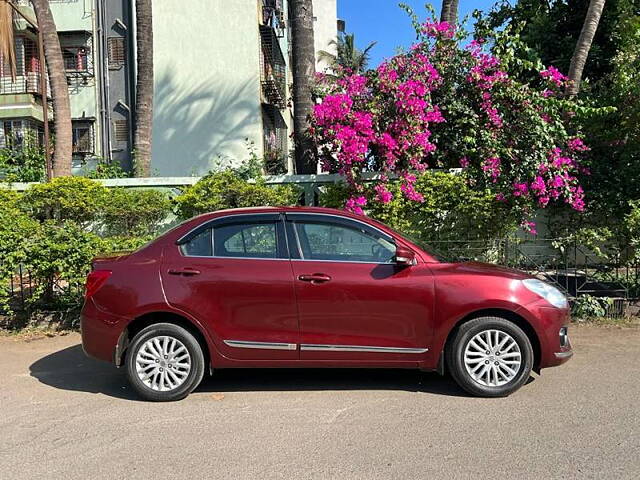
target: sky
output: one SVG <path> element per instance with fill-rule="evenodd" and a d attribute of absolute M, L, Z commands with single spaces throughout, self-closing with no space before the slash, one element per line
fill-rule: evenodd
<path fill-rule="evenodd" d="M 394 55 L 398 46 L 409 47 L 415 40 L 415 34 L 408 15 L 398 7 L 399 0 L 338 0 L 338 17 L 346 21 L 346 32 L 355 34 L 356 47 L 363 48 L 373 41 L 378 41 L 371 51 L 370 67 L 375 67 L 384 59 Z M 487 10 L 494 4 L 494 0 L 459 0 L 459 17 L 461 18 L 475 9 Z M 422 20 L 426 17 L 425 0 L 404 0 L 405 3 L 411 6 Z M 435 0 L 433 3 L 439 16 L 441 3 Z"/>

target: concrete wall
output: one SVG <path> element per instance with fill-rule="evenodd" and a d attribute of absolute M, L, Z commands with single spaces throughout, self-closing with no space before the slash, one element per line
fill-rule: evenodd
<path fill-rule="evenodd" d="M 322 50 L 326 51 L 335 55 L 337 51 L 335 46 L 330 46 L 329 41 L 337 39 L 337 0 L 313 0 L 314 18 L 314 39 L 316 54 L 316 71 L 323 72 L 328 66 L 327 61 L 321 61 L 318 57 L 318 52 Z"/>
<path fill-rule="evenodd" d="M 229 161 L 240 161 L 248 157 L 246 142 L 254 142 L 258 155 L 262 155 L 262 125 L 260 100 L 258 12 L 257 0 L 198 0 L 154 0 L 154 59 L 155 83 L 152 170 L 154 175 L 200 175 L 215 167 L 219 157 Z"/>

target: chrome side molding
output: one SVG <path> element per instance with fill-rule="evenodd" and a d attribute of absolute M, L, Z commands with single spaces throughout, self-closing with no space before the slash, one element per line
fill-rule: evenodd
<path fill-rule="evenodd" d="M 393 347 L 371 346 L 347 345 L 319 344 L 301 344 L 300 349 L 306 351 L 323 351 L 346 352 L 392 353 L 407 354 L 419 354 L 428 352 L 428 348 L 409 348 Z M 284 350 L 297 350 L 298 344 L 270 342 L 260 342 L 233 340 L 223 340 L 227 346 L 238 348 L 257 349 Z"/>
<path fill-rule="evenodd" d="M 285 350 L 297 350 L 297 344 L 284 343 L 266 342 L 238 341 L 239 340 L 224 340 L 225 344 L 231 347 L 239 348 L 258 349 Z"/>
<path fill-rule="evenodd" d="M 390 347 L 368 346 L 344 345 L 316 344 L 301 344 L 301 350 L 310 351 L 328 351 L 351 352 L 361 352 L 384 353 L 394 353 L 417 354 L 428 352 L 428 348 L 408 348 Z"/>

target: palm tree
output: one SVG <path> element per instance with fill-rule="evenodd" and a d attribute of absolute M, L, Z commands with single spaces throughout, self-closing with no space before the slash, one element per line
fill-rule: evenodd
<path fill-rule="evenodd" d="M 13 11 L 10 5 L 6 2 L 0 2 L 0 53 L 1 57 L 4 61 L 4 64 L 8 66 L 11 74 L 12 80 L 16 81 L 16 60 L 14 38 Z"/>
<path fill-rule="evenodd" d="M 53 177 L 71 175 L 72 144 L 72 134 L 71 115 L 67 79 L 57 29 L 50 9 L 48 0 L 32 0 L 37 22 L 42 35 L 44 50 L 50 85 L 54 116 L 55 146 L 53 158 Z M 42 92 L 42 102 L 46 101 L 46 92 Z M 44 74 L 44 66 L 41 66 L 41 74 Z"/>
<path fill-rule="evenodd" d="M 370 50 L 375 46 L 376 42 L 372 42 L 363 50 L 358 49 L 355 45 L 355 38 L 354 34 L 339 35 L 337 40 L 331 40 L 328 46 L 334 46 L 337 54 L 333 54 L 323 50 L 318 52 L 319 58 L 326 61 L 334 68 L 339 67 L 347 68 L 357 74 L 365 71 L 369 62 Z"/>
<path fill-rule="evenodd" d="M 313 20 L 313 5 L 312 0 L 291 0 L 290 4 L 292 36 L 292 57 L 293 89 L 294 123 L 295 165 L 296 173 L 300 174 L 307 173 L 315 173 L 316 169 L 315 158 L 312 142 L 307 134 L 308 119 L 313 107 L 313 102 L 311 88 L 315 72 L 315 58 Z"/>
<path fill-rule="evenodd" d="M 457 22 L 457 13 L 459 0 L 443 0 L 442 3 L 441 19 L 440 17 L 441 22 L 447 22 L 452 25 L 455 25 Z"/>
<path fill-rule="evenodd" d="M 568 96 L 574 96 L 578 94 L 585 64 L 597 29 L 604 6 L 606 0 L 591 0 L 585 18 L 571 61 L 568 75 L 569 79 L 565 93 Z"/>
<path fill-rule="evenodd" d="M 153 102 L 154 86 L 153 57 L 153 34 L 152 11 L 152 0 L 136 0 L 136 23 L 137 67 L 135 111 L 136 120 L 134 138 L 135 164 L 135 172 L 137 177 L 146 177 L 150 175 L 152 142 Z"/>

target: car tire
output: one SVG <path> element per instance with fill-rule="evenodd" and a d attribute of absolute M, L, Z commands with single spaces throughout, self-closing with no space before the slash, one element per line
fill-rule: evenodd
<path fill-rule="evenodd" d="M 180 400 L 184 398 L 200 384 L 204 374 L 204 357 L 202 349 L 199 343 L 190 332 L 183 328 L 174 324 L 166 323 L 159 323 L 148 326 L 136 335 L 127 350 L 125 363 L 128 381 L 137 393 L 146 400 L 159 402 Z"/>
<path fill-rule="evenodd" d="M 459 327 L 445 352 L 447 366 L 453 378 L 459 386 L 472 395 L 484 397 L 502 397 L 507 396 L 519 389 L 529 378 L 534 363 L 534 355 L 530 340 L 523 330 L 511 321 L 499 317 L 487 316 L 473 319 Z"/>

